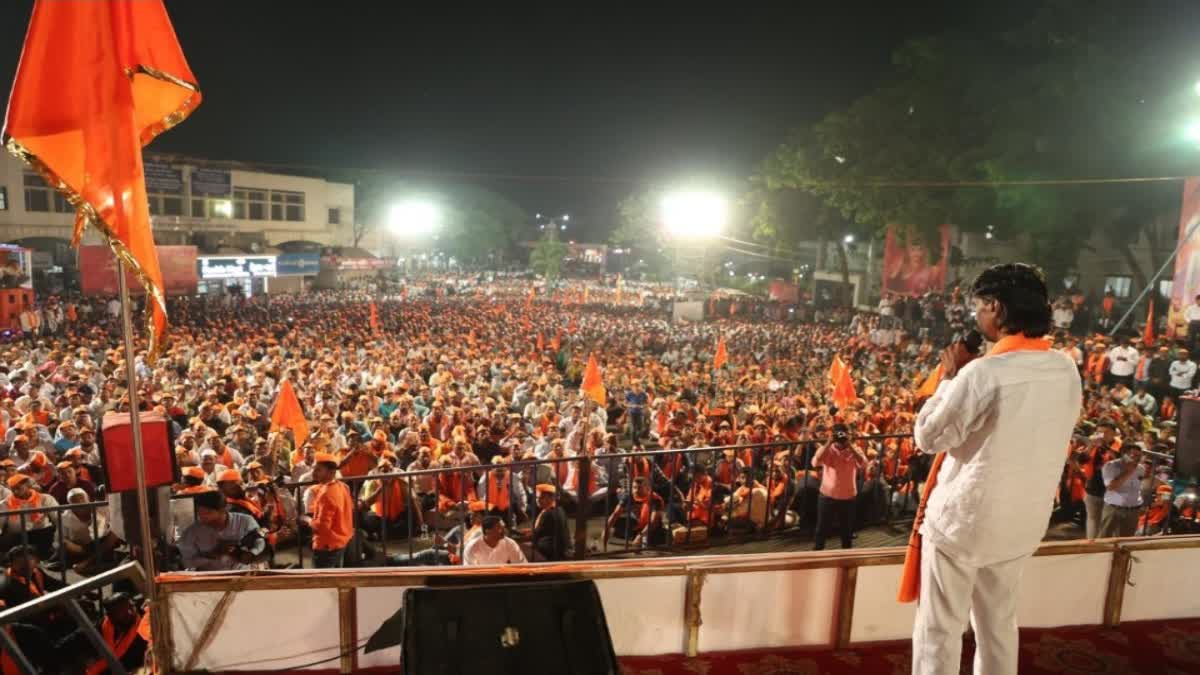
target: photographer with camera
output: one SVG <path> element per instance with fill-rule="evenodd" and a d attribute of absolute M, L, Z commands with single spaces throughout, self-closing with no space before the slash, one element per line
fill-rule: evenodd
<path fill-rule="evenodd" d="M 845 550 L 851 548 L 852 544 L 858 472 L 866 469 L 867 459 L 864 453 L 850 444 L 848 425 L 839 423 L 832 426 L 832 441 L 817 451 L 812 460 L 813 467 L 821 467 L 822 473 L 817 508 L 817 520 L 813 550 L 823 550 L 833 519 L 838 518 L 842 546 Z"/>

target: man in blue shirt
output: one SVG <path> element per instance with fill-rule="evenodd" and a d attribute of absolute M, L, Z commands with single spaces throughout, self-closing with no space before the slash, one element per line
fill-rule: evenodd
<path fill-rule="evenodd" d="M 1104 503 L 1099 538 L 1120 537 L 1130 537 L 1135 535 L 1142 503 L 1141 482 L 1144 475 L 1144 469 L 1140 462 L 1142 454 L 1140 445 L 1130 443 L 1122 446 L 1121 456 L 1103 465 L 1102 476 L 1105 486 Z"/>
<path fill-rule="evenodd" d="M 645 432 L 646 427 L 645 420 L 645 409 L 648 402 L 648 394 L 643 390 L 640 382 L 634 382 L 631 390 L 626 392 L 625 396 L 626 412 L 633 442 L 638 442 Z"/>

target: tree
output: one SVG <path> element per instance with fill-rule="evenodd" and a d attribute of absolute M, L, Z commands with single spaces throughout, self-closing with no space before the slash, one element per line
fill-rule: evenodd
<path fill-rule="evenodd" d="M 567 246 L 558 239 L 554 229 L 549 229 L 545 237 L 538 241 L 530 255 L 530 267 L 537 273 L 545 277 L 547 281 L 554 281 L 559 277 L 562 263 L 568 252 Z"/>
<path fill-rule="evenodd" d="M 1162 226 L 1178 203 L 1167 197 L 1178 185 L 1113 185 L 1061 184 L 1059 180 L 1188 173 L 1177 166 L 1181 154 L 1164 141 L 1176 135 L 1185 109 L 1171 92 L 1190 88 L 1191 78 L 1166 66 L 1191 38 L 1181 28 L 1172 40 L 1146 29 L 1136 6 L 1118 1 L 1053 0 L 1017 30 L 977 34 L 960 31 L 909 41 L 894 53 L 895 77 L 795 136 L 774 153 L 763 174 L 784 189 L 809 191 L 853 221 L 875 231 L 896 223 L 917 228 L 932 249 L 938 227 L 947 222 L 969 232 L 988 228 L 1023 244 L 1027 255 L 1054 278 L 1066 275 L 1095 231 L 1129 262 L 1139 280 L 1146 278 L 1130 248 L 1145 236 L 1153 244 L 1168 241 Z M 1184 12 L 1192 6 L 1178 0 L 1166 0 L 1171 11 Z"/>

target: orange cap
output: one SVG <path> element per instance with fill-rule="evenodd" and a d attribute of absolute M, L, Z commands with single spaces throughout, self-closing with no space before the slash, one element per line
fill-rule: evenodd
<path fill-rule="evenodd" d="M 55 464 L 58 469 L 70 468 L 74 467 L 73 463 L 69 461 L 62 461 Z"/>
<path fill-rule="evenodd" d="M 336 467 L 339 463 L 338 459 L 332 454 L 324 452 L 318 452 L 314 454 L 314 463 L 318 464 L 323 463 L 333 464 Z"/>
<path fill-rule="evenodd" d="M 223 482 L 233 482 L 242 483 L 242 478 L 241 473 L 235 469 L 227 469 L 220 474 L 217 480 L 218 483 Z"/>
<path fill-rule="evenodd" d="M 32 481 L 31 477 L 24 474 L 17 473 L 7 479 L 7 484 L 10 489 L 14 489 L 16 488 L 26 481 Z"/>
<path fill-rule="evenodd" d="M 554 495 L 558 492 L 555 486 L 551 484 L 538 484 L 535 488 L 536 493 L 539 495 L 544 494 L 549 494 Z"/>
<path fill-rule="evenodd" d="M 202 480 L 207 476 L 201 467 L 195 466 L 190 466 L 183 469 L 183 475 L 188 476 Z"/>
<path fill-rule="evenodd" d="M 474 500 L 476 501 L 469 501 L 468 508 L 470 512 L 482 512 L 486 510 L 486 504 L 482 501 Z"/>

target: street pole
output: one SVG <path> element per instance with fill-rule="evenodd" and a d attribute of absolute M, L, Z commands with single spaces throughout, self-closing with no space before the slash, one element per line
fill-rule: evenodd
<path fill-rule="evenodd" d="M 143 557 L 142 563 L 146 574 L 146 597 L 152 608 L 155 604 L 155 569 L 154 550 L 150 524 L 142 433 L 140 425 L 139 396 L 136 374 L 130 299 L 124 264 L 118 259 L 118 283 L 122 313 L 122 322 L 130 412 L 130 421 L 133 441 L 140 529 Z"/>
<path fill-rule="evenodd" d="M 1171 254 L 1150 280 L 1147 285 L 1130 306 L 1121 318 L 1110 331 L 1109 337 L 1113 336 L 1118 332 L 1137 306 L 1154 287 L 1157 281 L 1176 258 L 1184 243 L 1189 241 L 1200 225 L 1200 219 L 1191 224 L 1179 241 Z"/>

